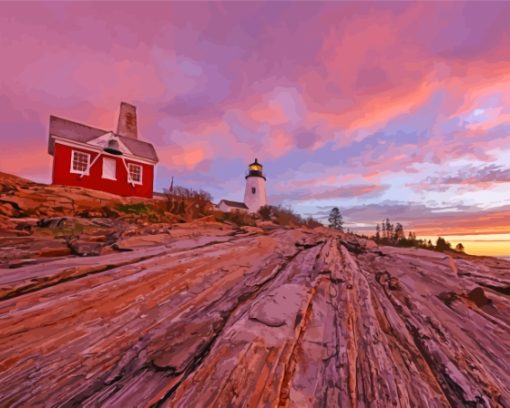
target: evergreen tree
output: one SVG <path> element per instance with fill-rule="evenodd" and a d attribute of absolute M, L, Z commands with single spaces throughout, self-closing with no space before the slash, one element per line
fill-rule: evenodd
<path fill-rule="evenodd" d="M 441 237 L 438 237 L 436 243 L 436 247 L 435 245 L 436 250 L 443 251 L 451 248 L 451 244 Z"/>
<path fill-rule="evenodd" d="M 331 211 L 328 218 L 329 223 L 329 227 L 335 229 L 343 231 L 343 219 L 339 209 L 335 206 Z"/>
<path fill-rule="evenodd" d="M 387 217 L 386 222 L 386 230 L 387 236 L 385 237 L 389 240 L 391 240 L 393 237 L 393 225 L 391 224 L 389 219 Z"/>
<path fill-rule="evenodd" d="M 394 239 L 396 240 L 405 239 L 405 235 L 404 230 L 402 224 L 396 222 L 394 234 Z"/>
<path fill-rule="evenodd" d="M 464 247 L 462 243 L 458 243 L 455 248 L 458 252 L 464 252 Z"/>
<path fill-rule="evenodd" d="M 379 241 L 380 239 L 380 227 L 378 223 L 376 226 L 376 233 L 375 237 L 376 241 Z"/>

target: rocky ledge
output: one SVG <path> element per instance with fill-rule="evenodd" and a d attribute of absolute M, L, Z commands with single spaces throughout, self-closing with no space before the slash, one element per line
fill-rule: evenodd
<path fill-rule="evenodd" d="M 510 264 L 502 260 L 449 255 L 424 250 L 378 247 L 367 241 L 321 229 L 227 230 L 214 226 L 195 225 L 184 229 L 180 237 L 141 246 L 137 240 L 124 245 L 129 251 L 93 257 L 66 256 L 56 260 L 0 271 L 0 406 L 176 406 L 180 407 L 273 406 L 317 407 L 354 406 L 510 406 L 509 376 L 510 316 Z"/>
<path fill-rule="evenodd" d="M 141 226 L 132 234 L 121 233 L 111 245 L 91 256 L 64 253 L 35 257 L 32 264 L 13 263 L 6 252 L 0 279 L 0 406 L 227 407 L 465 407 L 510 407 L 510 261 L 457 254 L 445 254 L 427 250 L 379 247 L 374 242 L 324 229 L 286 229 L 268 225 L 242 228 L 204 221 L 167 226 L 167 230 L 157 231 Z M 31 234 L 27 251 L 44 238 Z M 39 225 L 36 229 L 63 227 Z M 84 245 L 94 241 L 82 239 Z"/>

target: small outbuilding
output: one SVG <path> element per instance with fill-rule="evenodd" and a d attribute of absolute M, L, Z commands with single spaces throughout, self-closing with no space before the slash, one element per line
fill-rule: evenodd
<path fill-rule="evenodd" d="M 223 199 L 218 203 L 217 207 L 220 211 L 227 212 L 239 212 L 246 213 L 248 212 L 248 208 L 245 203 L 234 201 L 232 201 Z"/>

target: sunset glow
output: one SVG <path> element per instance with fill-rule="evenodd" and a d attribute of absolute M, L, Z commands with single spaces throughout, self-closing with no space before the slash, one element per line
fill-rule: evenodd
<path fill-rule="evenodd" d="M 452 244 L 454 248 L 458 243 L 462 243 L 466 251 L 464 252 L 475 255 L 481 255 L 501 257 L 501 256 L 508 257 L 509 251 L 510 234 L 485 234 L 481 235 L 452 235 L 444 236 L 444 238 Z M 431 240 L 434 244 L 437 240 L 437 236 L 421 236 L 420 238 L 427 240 Z"/>

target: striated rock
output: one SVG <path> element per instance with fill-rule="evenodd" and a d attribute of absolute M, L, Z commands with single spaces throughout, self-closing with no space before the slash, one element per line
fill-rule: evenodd
<path fill-rule="evenodd" d="M 251 307 L 249 314 L 250 319 L 264 324 L 271 327 L 279 327 L 287 324 L 292 325 L 297 317 L 294 311 L 303 303 L 303 298 L 305 294 L 302 286 L 294 284 L 287 284 L 281 286 L 271 293 L 263 296 Z"/>
<path fill-rule="evenodd" d="M 244 227 L 240 227 L 240 230 L 247 233 L 248 234 L 259 234 L 264 233 L 264 230 L 262 228 L 250 226 L 242 226 Z"/>
<path fill-rule="evenodd" d="M 54 240 L 50 241 L 47 241 L 44 245 L 40 247 L 34 255 L 36 255 L 39 257 L 59 257 L 69 255 L 72 253 L 72 249 L 69 248 L 65 241 L 61 240 Z M 35 245 L 34 248 L 35 250 Z"/>
<path fill-rule="evenodd" d="M 37 225 L 39 221 L 39 219 L 35 218 L 15 218 L 11 220 L 16 224 L 15 230 L 20 230 L 32 232 Z"/>
<path fill-rule="evenodd" d="M 29 221 L 30 236 L 0 233 L 0 406 L 227 407 L 510 407 L 510 354 L 510 262 L 493 258 L 450 255 L 414 248 L 378 247 L 370 241 L 326 229 L 286 229 L 275 227 L 240 228 L 206 220 L 178 225 L 130 223 L 124 219 L 95 217 L 83 219 L 64 213 L 43 216 L 52 220 L 66 218 L 62 226 L 57 220 L 40 227 Z M 5 195 L 23 188 L 10 181 L 2 188 Z"/>

